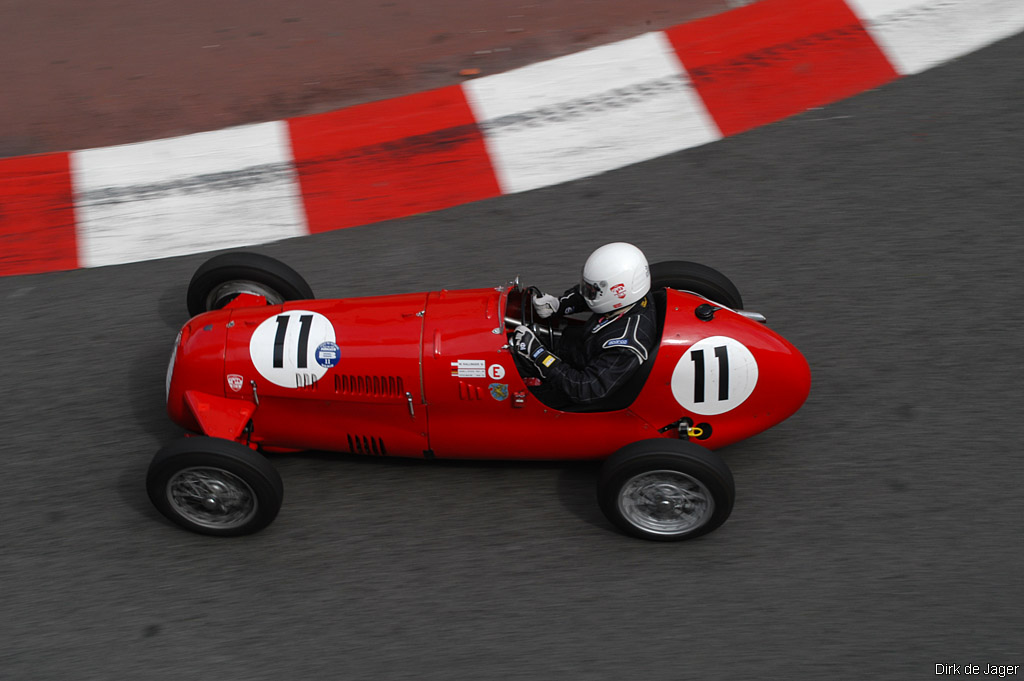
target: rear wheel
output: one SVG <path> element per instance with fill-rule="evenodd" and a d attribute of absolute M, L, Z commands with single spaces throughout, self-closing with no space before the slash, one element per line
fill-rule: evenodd
<path fill-rule="evenodd" d="M 253 533 L 269 525 L 277 517 L 283 498 L 283 484 L 275 468 L 260 454 L 239 443 L 210 437 L 192 437 L 179 440 L 160 450 L 151 462 L 147 477 L 147 491 L 154 506 L 168 519 L 184 528 L 198 533 L 219 536 L 235 536 Z"/>
<path fill-rule="evenodd" d="M 641 538 L 659 541 L 676 541 L 693 538 L 711 532 L 725 522 L 731 513 L 735 496 L 735 487 L 731 472 L 719 456 L 707 449 L 689 441 L 658 439 L 634 443 L 621 449 L 604 463 L 598 485 L 598 502 L 607 519 L 626 533 Z"/>
<path fill-rule="evenodd" d="M 738 289 L 730 279 L 714 268 L 694 262 L 682 261 L 666 261 L 651 265 L 650 270 L 653 288 L 668 288 L 692 292 L 734 310 L 743 309 L 743 301 Z"/>
<path fill-rule="evenodd" d="M 261 254 L 245 252 L 232 252 L 213 257 L 200 266 L 189 283 L 187 294 L 188 311 L 192 316 L 224 306 L 239 294 L 246 293 L 265 297 L 269 305 L 278 305 L 286 301 L 312 299 L 314 295 L 311 288 L 301 275 L 283 262 Z"/>

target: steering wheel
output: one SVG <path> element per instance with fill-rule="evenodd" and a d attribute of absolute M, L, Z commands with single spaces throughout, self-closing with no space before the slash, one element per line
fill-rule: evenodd
<path fill-rule="evenodd" d="M 528 326 L 539 338 L 546 337 L 549 346 L 557 336 L 551 320 L 541 320 L 537 317 L 533 304 L 533 299 L 542 293 L 537 287 L 528 287 L 520 290 L 517 283 L 515 290 L 520 292 L 519 306 L 520 306 L 518 318 L 514 316 L 509 316 L 507 311 L 504 319 L 506 331 L 510 332 L 520 325 Z"/>
<path fill-rule="evenodd" d="M 520 313 L 518 317 L 510 316 L 505 316 L 505 326 L 509 336 L 509 345 L 506 346 L 511 354 L 518 371 L 523 378 L 537 378 L 537 369 L 516 352 L 511 346 L 511 332 L 521 324 L 527 327 L 550 349 L 556 336 L 550 319 L 543 322 L 537 318 L 533 304 L 533 299 L 542 293 L 537 287 L 529 287 L 520 289 L 517 282 L 514 288 L 520 292 Z"/>
<path fill-rule="evenodd" d="M 554 329 L 551 321 L 552 317 L 549 317 L 545 320 L 541 320 L 537 317 L 533 303 L 533 299 L 543 294 L 536 286 L 530 286 L 523 290 L 522 303 L 522 310 L 523 324 L 529 327 L 540 340 L 550 349 L 555 339 Z M 544 337 L 546 334 L 546 342 Z"/>

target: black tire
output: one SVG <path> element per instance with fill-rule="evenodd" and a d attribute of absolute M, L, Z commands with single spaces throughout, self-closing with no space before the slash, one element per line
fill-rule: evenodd
<path fill-rule="evenodd" d="M 239 293 L 254 293 L 267 296 L 268 304 L 279 304 L 284 301 L 314 299 L 314 294 L 308 283 L 293 269 L 279 260 L 261 254 L 246 252 L 232 252 L 213 257 L 200 266 L 189 283 L 187 294 L 187 304 L 190 315 L 194 316 L 223 306 Z"/>
<path fill-rule="evenodd" d="M 178 440 L 160 450 L 150 464 L 146 481 L 149 498 L 160 513 L 181 527 L 197 533 L 218 536 L 236 536 L 254 533 L 269 525 L 277 516 L 283 500 L 283 484 L 277 471 L 265 457 L 240 443 L 211 437 L 191 437 Z"/>
<path fill-rule="evenodd" d="M 666 288 L 692 292 L 729 308 L 738 310 L 743 309 L 743 302 L 739 290 L 731 280 L 719 271 L 706 265 L 685 261 L 666 261 L 651 265 L 650 271 L 653 289 Z"/>
<path fill-rule="evenodd" d="M 657 439 L 638 442 L 626 446 L 607 459 L 603 466 L 598 484 L 598 502 L 607 519 L 622 531 L 632 536 L 657 541 L 677 541 L 690 539 L 709 533 L 723 524 L 731 514 L 735 497 L 735 485 L 729 468 L 717 454 L 693 442 L 670 439 Z"/>

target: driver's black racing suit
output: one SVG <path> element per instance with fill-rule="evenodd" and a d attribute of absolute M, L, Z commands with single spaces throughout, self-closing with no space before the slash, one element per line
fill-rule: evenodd
<path fill-rule="evenodd" d="M 569 327 L 550 351 L 559 359 L 544 369 L 543 384 L 534 392 L 541 401 L 555 408 L 576 404 L 587 405 L 599 402 L 621 388 L 648 359 L 657 340 L 656 312 L 648 296 L 629 307 L 602 315 L 596 313 L 581 327 Z M 570 314 L 587 309 L 586 302 L 578 287 L 573 287 L 560 297 L 558 315 Z"/>

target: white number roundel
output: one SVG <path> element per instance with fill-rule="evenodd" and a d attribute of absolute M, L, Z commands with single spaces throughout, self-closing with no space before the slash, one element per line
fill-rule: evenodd
<path fill-rule="evenodd" d="M 318 380 L 324 376 L 329 368 L 337 363 L 339 354 L 334 327 L 328 318 L 319 313 L 303 310 L 288 310 L 267 319 L 258 326 L 251 337 L 249 348 L 253 365 L 264 378 L 279 386 L 289 388 L 302 387 Z"/>
<path fill-rule="evenodd" d="M 679 404 L 692 413 L 703 415 L 715 415 L 727 412 L 741 405 L 752 393 L 758 378 L 758 366 L 751 351 L 737 340 L 722 336 L 714 336 L 699 341 L 686 350 L 675 367 L 671 381 L 672 393 Z"/>

